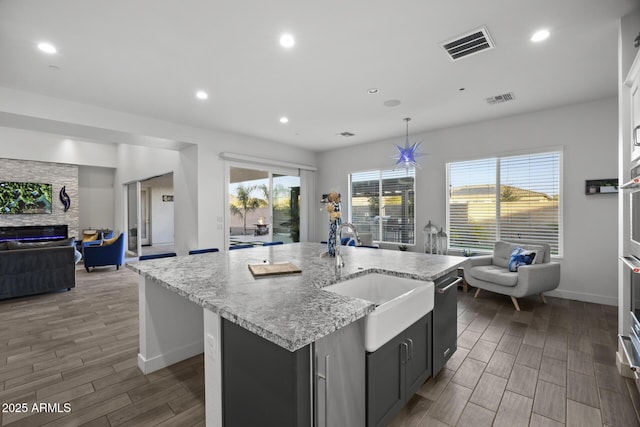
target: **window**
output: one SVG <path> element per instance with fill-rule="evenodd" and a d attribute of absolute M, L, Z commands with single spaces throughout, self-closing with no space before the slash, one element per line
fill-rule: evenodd
<path fill-rule="evenodd" d="M 350 221 L 360 233 L 372 233 L 373 241 L 380 242 L 408 244 L 415 244 L 415 168 L 405 170 L 389 170 L 354 173 L 350 175 L 350 192 L 349 205 Z"/>
<path fill-rule="evenodd" d="M 495 240 L 519 241 L 517 240 L 547 242 L 551 247 L 551 254 L 561 255 L 562 243 L 562 225 L 560 175 L 561 151 L 506 157 L 501 157 L 449 163 L 447 167 L 447 177 L 449 188 L 448 199 L 447 226 L 451 248 L 460 249 L 492 250 Z"/>

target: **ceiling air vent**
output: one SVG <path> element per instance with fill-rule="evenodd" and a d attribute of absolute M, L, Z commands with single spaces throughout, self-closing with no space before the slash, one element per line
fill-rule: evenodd
<path fill-rule="evenodd" d="M 340 136 L 345 137 L 351 137 L 355 135 L 356 134 L 354 134 L 350 132 L 347 131 L 339 133 Z"/>
<path fill-rule="evenodd" d="M 506 102 L 515 100 L 515 96 L 514 96 L 513 92 L 503 94 L 486 98 L 486 100 L 489 105 L 493 105 Z"/>
<path fill-rule="evenodd" d="M 486 28 L 485 27 L 481 27 L 459 36 L 454 39 L 442 43 L 443 48 L 451 60 L 455 61 L 465 57 L 471 55 L 490 49 L 494 48 L 495 46 Z"/>

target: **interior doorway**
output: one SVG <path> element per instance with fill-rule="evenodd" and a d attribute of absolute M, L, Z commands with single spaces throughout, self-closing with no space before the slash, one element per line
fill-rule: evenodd
<path fill-rule="evenodd" d="M 135 256 L 174 251 L 174 203 L 173 172 L 126 184 L 127 218 L 128 243 L 127 248 L 129 254 Z"/>

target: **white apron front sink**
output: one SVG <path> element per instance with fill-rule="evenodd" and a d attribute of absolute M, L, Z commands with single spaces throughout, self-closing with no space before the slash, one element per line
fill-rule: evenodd
<path fill-rule="evenodd" d="M 365 350 L 372 353 L 384 344 L 428 313 L 433 310 L 434 302 L 434 283 L 430 281 L 423 281 L 375 273 L 361 276 L 322 288 L 324 290 L 345 296 L 357 298 L 373 302 L 377 305 L 374 311 L 365 317 Z"/>

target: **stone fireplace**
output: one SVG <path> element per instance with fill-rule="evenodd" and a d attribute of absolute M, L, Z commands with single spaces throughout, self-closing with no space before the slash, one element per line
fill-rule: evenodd
<path fill-rule="evenodd" d="M 81 239 L 79 227 L 78 188 L 78 165 L 21 160 L 0 158 L 0 181 L 52 183 L 52 214 L 0 214 L 0 227 L 41 226 L 67 225 L 68 229 L 68 235 Z M 64 212 L 64 207 L 59 198 L 59 193 L 63 186 L 71 201 L 71 205 L 68 211 Z"/>

